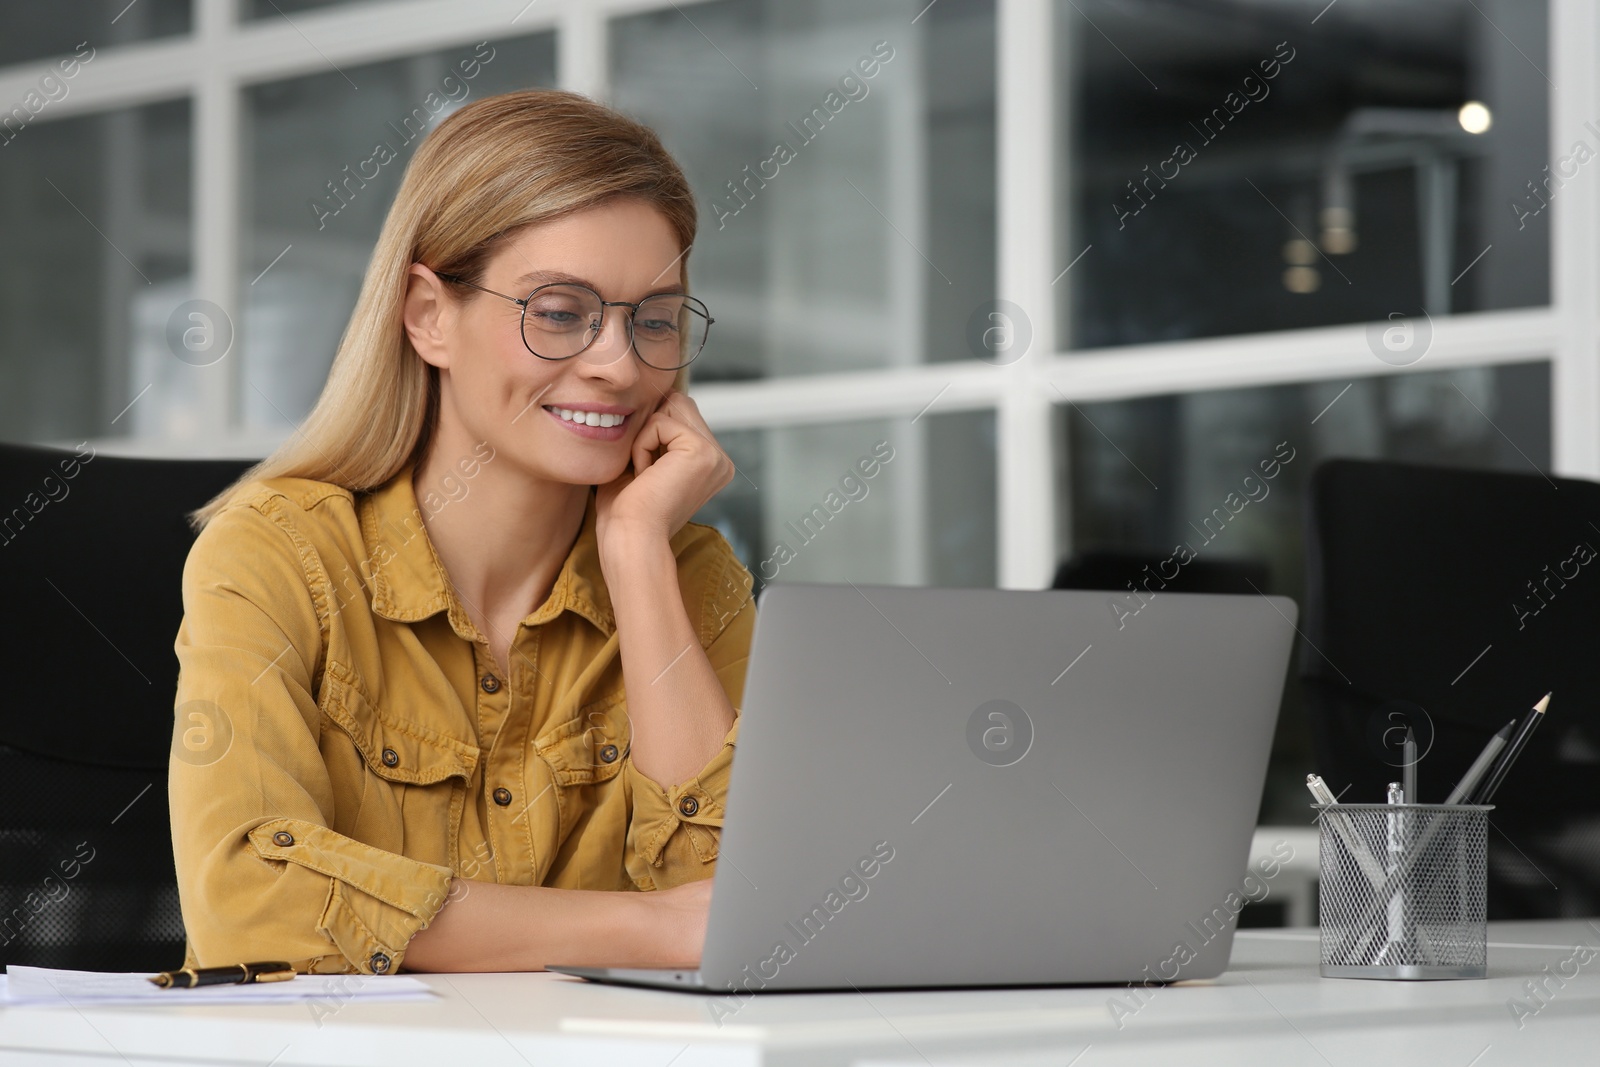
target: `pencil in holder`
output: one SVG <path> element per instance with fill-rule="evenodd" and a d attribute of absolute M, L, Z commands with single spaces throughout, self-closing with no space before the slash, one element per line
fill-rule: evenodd
<path fill-rule="evenodd" d="M 1320 972 L 1323 977 L 1415 980 L 1486 978 L 1486 854 L 1488 805 L 1394 804 L 1312 805 L 1320 811 Z"/>

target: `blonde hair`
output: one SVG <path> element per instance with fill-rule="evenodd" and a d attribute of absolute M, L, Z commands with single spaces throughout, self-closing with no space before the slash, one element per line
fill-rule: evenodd
<path fill-rule="evenodd" d="M 697 228 L 697 210 L 684 173 L 651 129 L 578 93 L 541 89 L 485 97 L 448 116 L 421 144 L 411 160 L 377 241 L 354 309 L 318 401 L 297 432 L 189 518 L 199 530 L 246 484 L 266 478 L 295 477 L 330 482 L 359 493 L 382 485 L 426 450 L 436 423 L 439 399 L 437 370 L 415 353 L 401 317 L 412 263 L 478 282 L 498 240 L 525 227 L 619 198 L 637 198 L 659 209 L 676 232 L 682 250 L 691 248 Z M 687 387 L 688 369 L 681 368 L 673 384 L 680 389 Z"/>

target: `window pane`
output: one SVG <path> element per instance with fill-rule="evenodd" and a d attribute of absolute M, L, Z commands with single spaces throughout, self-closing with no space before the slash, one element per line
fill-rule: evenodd
<path fill-rule="evenodd" d="M 1395 0 L 1381 4 L 1210 0 L 1170 3 L 1077 0 L 1057 6 L 1071 126 L 1071 233 L 1061 262 L 1092 246 L 1070 275 L 1070 336 L 1073 347 L 1093 347 L 1385 319 L 1392 312 L 1441 314 L 1548 304 L 1550 295 L 1548 215 L 1531 190 L 1547 177 L 1549 96 L 1548 15 L 1543 0 Z M 1573 130 L 1588 158 L 1600 145 L 1587 130 Z"/>
<path fill-rule="evenodd" d="M 240 7 L 240 19 L 246 21 L 273 18 L 283 18 L 304 12 L 310 12 L 349 5 L 353 3 L 369 3 L 373 0 L 243 0 Z"/>
<path fill-rule="evenodd" d="M 190 0 L 58 0 L 47 3 L 20 3 L 6 5 L 4 31 L 0 33 L 0 67 L 73 53 L 93 63 L 101 49 L 118 44 L 184 34 L 192 31 Z M 43 75 L 54 66 L 41 64 L 39 74 Z"/>
<path fill-rule="evenodd" d="M 4 234 L 5 253 L 0 260 L 0 435 L 11 441 L 59 443 L 153 431 L 171 398 L 180 395 L 202 369 L 175 359 L 163 340 L 168 317 L 187 297 L 190 266 L 190 104 L 176 101 L 30 125 L 5 146 L 5 165 L 0 167 L 0 233 Z"/>
<path fill-rule="evenodd" d="M 766 582 L 859 582 L 953 586 L 992 586 L 996 578 L 994 413 L 986 411 L 919 417 L 718 433 L 719 442 L 739 469 L 734 479 L 694 520 L 718 526 L 755 577 L 758 591 Z"/>
<path fill-rule="evenodd" d="M 476 45 L 468 44 L 417 56 L 253 86 L 245 94 L 248 172 L 244 331 L 246 370 L 239 394 L 247 430 L 281 429 L 305 416 L 320 392 L 339 338 L 351 313 L 372 249 L 405 167 L 422 136 L 459 105 L 486 95 L 555 83 L 554 37 L 547 33 Z"/>
<path fill-rule="evenodd" d="M 1142 575 L 1142 563 L 1168 559 L 1177 545 L 1187 543 L 1196 554 L 1191 568 L 1205 561 L 1241 568 L 1264 592 L 1282 594 L 1304 604 L 1304 493 L 1312 468 L 1331 456 L 1372 458 L 1528 473 L 1549 471 L 1551 455 L 1549 364 L 1543 362 L 1293 385 L 1171 395 L 1058 409 L 1058 432 L 1065 433 L 1070 462 L 1071 531 L 1074 569 L 1085 585 L 1120 589 Z M 1262 816 L 1265 822 L 1305 821 L 1304 775 L 1311 767 L 1309 740 L 1297 684 L 1286 686 Z M 1254 495 L 1225 523 L 1207 520 L 1229 494 Z M 1276 480 L 1242 488 L 1242 480 L 1263 462 L 1279 462 Z"/>
<path fill-rule="evenodd" d="M 655 127 L 688 172 L 702 215 L 691 265 L 692 283 L 718 321 L 695 373 L 701 381 L 849 370 L 970 357 L 963 329 L 970 311 L 994 292 L 994 13 L 992 0 L 900 0 L 868 4 L 835 0 L 800 5 L 772 0 L 720 0 L 621 18 L 612 23 L 611 81 L 616 105 Z"/>

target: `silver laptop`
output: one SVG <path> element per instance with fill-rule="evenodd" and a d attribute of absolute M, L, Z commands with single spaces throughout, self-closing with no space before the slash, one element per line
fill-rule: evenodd
<path fill-rule="evenodd" d="M 1268 876 L 1246 868 L 1293 637 L 1296 606 L 1284 597 L 1158 592 L 1143 599 L 1100 592 L 776 584 L 760 598 L 704 949 L 699 970 L 553 967 L 565 974 L 614 983 L 717 992 L 1144 982 L 1213 977 L 1226 968 L 1239 909 Z"/>

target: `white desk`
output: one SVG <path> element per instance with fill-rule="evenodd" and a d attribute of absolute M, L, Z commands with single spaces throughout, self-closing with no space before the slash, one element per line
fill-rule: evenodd
<path fill-rule="evenodd" d="M 154 1064 L 394 1065 L 417 1064 L 529 1067 L 632 1065 L 1017 1064 L 1086 1067 L 1142 1063 L 1257 1065 L 1502 1067 L 1508 1064 L 1593 1064 L 1600 1060 L 1600 921 L 1492 924 L 1489 980 L 1422 983 L 1328 980 L 1317 977 L 1315 930 L 1245 931 L 1236 941 L 1232 969 L 1215 982 L 1159 988 L 1118 1028 L 1106 1003 L 1115 994 L 1135 1004 L 1125 987 L 928 993 L 794 994 L 758 997 L 718 1028 L 699 995 L 596 986 L 548 974 L 421 976 L 444 995 L 436 1002 L 393 1004 L 351 1002 L 318 1023 L 307 1006 L 8 1009 L 0 1012 L 0 1063 L 8 1067 L 147 1067 Z M 1555 970 L 1580 942 L 1597 951 L 1561 989 L 1551 980 L 1545 1006 L 1519 1026 L 1507 1005 L 1546 964 Z"/>

